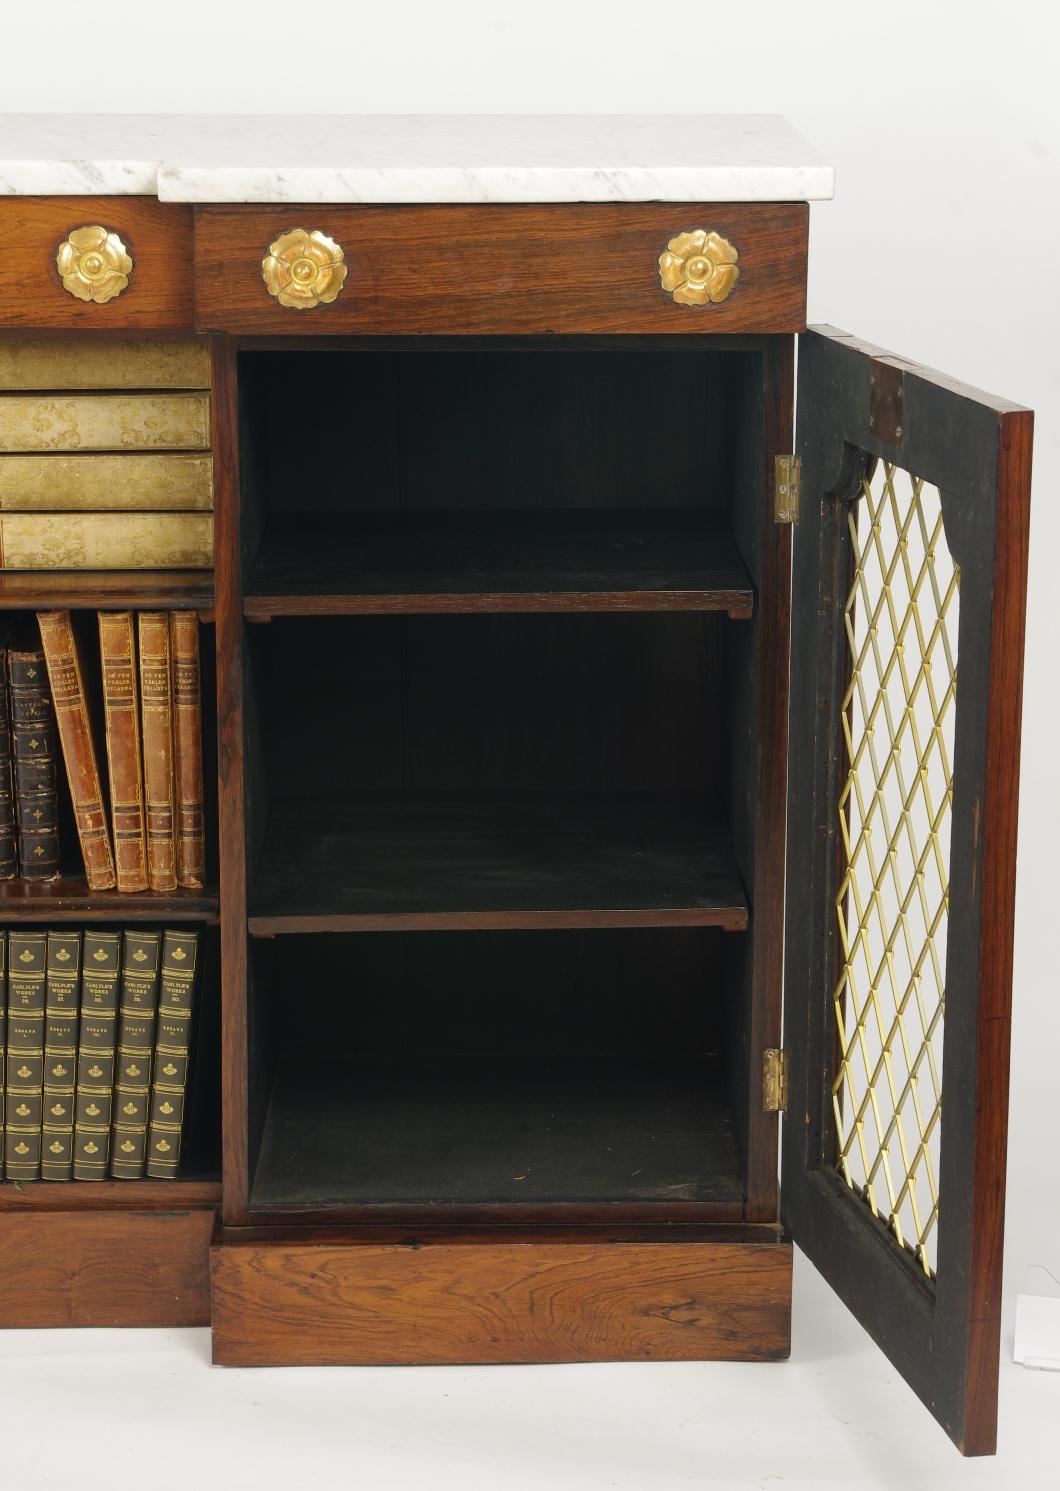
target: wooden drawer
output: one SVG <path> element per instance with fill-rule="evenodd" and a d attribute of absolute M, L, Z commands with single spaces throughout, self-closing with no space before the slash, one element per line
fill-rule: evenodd
<path fill-rule="evenodd" d="M 181 204 L 163 204 L 147 197 L 70 197 L 10 198 L 0 201 L 0 234 L 6 250 L 0 257 L 0 328 L 94 330 L 188 330 L 192 320 L 192 209 Z M 55 260 L 60 246 L 73 230 L 96 224 L 117 235 L 132 261 L 127 284 L 118 294 L 102 303 L 80 299 L 64 287 Z"/>
<path fill-rule="evenodd" d="M 206 206 L 196 210 L 196 325 L 201 330 L 267 334 L 453 334 L 793 332 L 805 326 L 808 207 L 803 204 L 636 204 L 565 206 Z M 347 276 L 335 299 L 304 306 L 286 305 L 269 293 L 261 268 L 273 242 L 298 228 L 323 233 L 340 247 Z M 659 260 L 677 234 L 697 228 L 715 233 L 736 248 L 739 275 L 729 293 L 716 303 L 680 304 L 661 284 Z M 693 277 L 711 273 L 698 260 Z"/>
<path fill-rule="evenodd" d="M 218 1231 L 211 1249 L 213 1360 L 224 1365 L 570 1362 L 620 1360 L 771 1360 L 787 1356 L 790 1348 L 791 1246 L 773 1227 L 688 1230 L 648 1229 L 612 1235 L 405 1235 L 375 1228 L 344 1235 Z"/>

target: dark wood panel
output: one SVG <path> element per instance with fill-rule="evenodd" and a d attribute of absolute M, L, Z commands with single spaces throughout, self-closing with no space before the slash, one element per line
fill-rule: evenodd
<path fill-rule="evenodd" d="M 661 332 L 672 334 L 797 331 L 804 326 L 808 209 L 805 204 L 632 204 L 593 205 L 387 206 L 206 206 L 196 209 L 196 322 L 201 330 L 293 336 L 335 333 L 418 334 Z M 272 240 L 293 226 L 321 229 L 342 244 L 348 270 L 346 284 L 334 303 L 300 311 L 281 306 L 265 289 L 260 266 Z M 735 244 L 740 256 L 741 279 L 727 301 L 704 307 L 678 306 L 660 286 L 657 260 L 675 233 L 699 226 L 715 230 Z"/>
<path fill-rule="evenodd" d="M 401 799 L 329 802 L 323 812 L 306 804 L 275 803 L 249 904 L 251 932 L 260 934 L 313 926 L 338 930 L 376 927 L 660 925 L 673 924 L 745 928 L 748 906 L 724 830 L 694 801 L 633 795 L 625 798 L 546 801 Z"/>
<path fill-rule="evenodd" d="M 0 262 L 0 329 L 50 329 L 60 331 L 165 331 L 190 329 L 193 321 L 192 209 L 182 204 L 165 204 L 148 197 L 63 197 L 8 197 L 0 200 L 0 235 L 14 247 Z M 105 305 L 81 301 L 64 289 L 55 264 L 57 249 L 72 229 L 98 224 L 119 235 L 135 264 L 126 289 Z"/>
<path fill-rule="evenodd" d="M 196 609 L 204 620 L 212 619 L 213 595 L 213 578 L 211 573 L 199 571 L 0 571 L 0 610 L 31 609 Z"/>
<path fill-rule="evenodd" d="M 0 1326 L 8 1328 L 87 1326 L 185 1327 L 209 1325 L 210 1311 L 208 1252 L 215 1214 L 208 1208 L 185 1210 L 175 1208 L 167 1211 L 89 1210 L 5 1213 L 0 1228 Z"/>
<path fill-rule="evenodd" d="M 251 1193 L 251 1206 L 339 1207 L 345 1204 L 461 1205 L 495 1203 L 720 1201 L 738 1205 L 743 1201 L 743 1181 L 717 1060 L 550 1056 L 528 1061 L 518 1051 L 462 1058 L 445 1049 L 425 1060 L 400 1051 L 375 1059 L 313 1055 L 294 1042 L 280 1056 Z"/>
<path fill-rule="evenodd" d="M 218 899 L 216 894 L 180 889 L 166 893 L 153 892 L 129 893 L 90 891 L 82 877 L 66 876 L 55 881 L 39 882 L 16 880 L 0 882 L 0 924 L 60 921 L 217 921 Z"/>
<path fill-rule="evenodd" d="M 205 1208 L 212 1210 L 220 1201 L 220 1179 L 180 1179 L 170 1181 L 132 1181 L 108 1180 L 97 1182 L 0 1182 L 0 1213 L 135 1210 L 185 1210 Z"/>
<path fill-rule="evenodd" d="M 660 610 L 722 611 L 739 620 L 751 616 L 754 592 L 735 543 L 700 514 L 671 510 L 595 513 L 504 514 L 492 512 L 366 514 L 342 517 L 314 514 L 271 520 L 247 582 L 244 613 L 253 620 L 277 615 L 521 611 Z"/>
<path fill-rule="evenodd" d="M 221 1235 L 211 1251 L 214 1362 L 229 1365 L 559 1362 L 625 1360 L 773 1360 L 786 1357 L 790 1348 L 791 1248 L 767 1228 L 761 1242 L 647 1241 L 595 1238 L 442 1241 L 425 1234 L 395 1242 L 300 1240 L 295 1237 L 240 1242 L 230 1231 Z"/>

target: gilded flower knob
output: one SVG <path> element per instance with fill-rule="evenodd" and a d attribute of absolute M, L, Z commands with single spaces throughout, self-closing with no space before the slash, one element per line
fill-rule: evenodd
<path fill-rule="evenodd" d="M 716 232 L 698 229 L 681 233 L 672 238 L 659 259 L 660 279 L 664 290 L 671 293 L 675 302 L 684 305 L 702 305 L 722 302 L 730 295 L 739 277 L 738 252 L 731 243 Z"/>
<path fill-rule="evenodd" d="M 120 237 L 102 226 L 92 225 L 73 229 L 57 249 L 56 264 L 64 289 L 80 300 L 102 304 L 121 294 L 127 288 L 133 269 L 133 261 Z"/>
<path fill-rule="evenodd" d="M 306 309 L 333 302 L 343 287 L 347 272 L 342 248 L 336 241 L 319 231 L 296 228 L 281 235 L 270 245 L 268 255 L 262 260 L 262 276 L 269 293 L 283 305 L 297 309 Z"/>

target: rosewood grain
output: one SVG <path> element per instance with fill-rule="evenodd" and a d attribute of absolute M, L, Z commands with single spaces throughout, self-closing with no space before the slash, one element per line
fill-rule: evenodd
<path fill-rule="evenodd" d="M 179 1205 L 172 1210 L 81 1209 L 5 1212 L 0 1223 L 0 1327 L 19 1328 L 77 1326 L 104 1327 L 180 1327 L 208 1325 L 210 1318 L 208 1251 L 214 1215 L 211 1208 L 180 1210 Z"/>
<path fill-rule="evenodd" d="M 400 334 L 667 333 L 796 332 L 804 327 L 808 214 L 806 204 L 628 204 L 569 206 L 208 206 L 196 209 L 196 324 L 200 330 L 297 336 L 341 333 Z M 260 265 L 272 239 L 294 226 L 319 227 L 343 245 L 348 271 L 345 287 L 333 303 L 301 311 L 281 306 L 265 289 Z M 706 307 L 680 306 L 660 288 L 657 259 L 674 233 L 696 225 L 713 228 L 738 246 L 741 274 L 736 288 L 723 303 Z"/>
<path fill-rule="evenodd" d="M 68 197 L 11 197 L 0 200 L 0 236 L 10 248 L 0 259 L 0 329 L 113 332 L 148 331 L 153 333 L 191 330 L 193 319 L 192 210 L 182 204 L 163 204 L 149 197 Z M 72 229 L 97 223 L 118 234 L 135 262 L 128 286 L 117 298 L 103 304 L 81 301 L 64 289 L 54 261 L 58 247 Z"/>
<path fill-rule="evenodd" d="M 335 1241 L 293 1237 L 242 1241 L 232 1232 L 220 1233 L 211 1251 L 214 1362 L 227 1365 L 561 1362 L 633 1360 L 776 1360 L 790 1351 L 791 1246 L 764 1228 L 761 1242 L 681 1241 L 528 1236 L 440 1239 L 427 1235 L 375 1242 L 366 1233 Z"/>

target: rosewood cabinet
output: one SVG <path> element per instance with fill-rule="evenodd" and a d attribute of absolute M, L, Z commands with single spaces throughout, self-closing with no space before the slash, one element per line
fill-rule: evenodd
<path fill-rule="evenodd" d="M 728 201 L 695 153 L 661 176 L 648 129 L 642 166 L 667 185 L 653 194 L 631 167 L 610 200 L 516 160 L 511 200 L 485 200 L 473 167 L 462 201 L 445 171 L 290 171 L 283 188 L 249 156 L 225 171 L 177 149 L 153 196 L 17 196 L 0 202 L 5 239 L 25 245 L 17 282 L 0 282 L 0 371 L 49 349 L 46 390 L 76 388 L 76 363 L 103 367 L 131 337 L 209 345 L 215 584 L 151 574 L 5 573 L 2 606 L 195 605 L 214 626 L 217 699 L 217 888 L 186 914 L 219 924 L 220 997 L 199 1034 L 219 1043 L 221 1172 L 155 1185 L 1 1187 L 0 1312 L 7 1324 L 213 1322 L 214 1360 L 226 1364 L 771 1359 L 789 1353 L 791 1240 L 798 1242 L 965 1452 L 991 1452 L 995 1438 L 1019 738 L 1032 415 L 828 328 L 805 329 L 808 196 L 828 195 L 828 173 L 782 132 L 772 173 L 735 153 Z M 56 263 L 59 243 L 88 223 L 115 235 L 132 266 L 118 292 L 94 300 L 94 263 Z M 103 922 L 156 914 L 111 896 L 0 899 L 4 925 L 74 915 Z"/>

